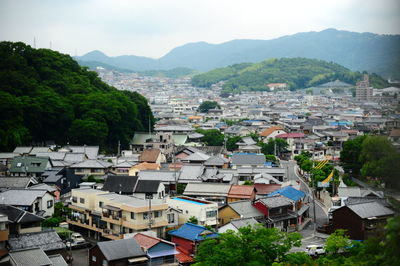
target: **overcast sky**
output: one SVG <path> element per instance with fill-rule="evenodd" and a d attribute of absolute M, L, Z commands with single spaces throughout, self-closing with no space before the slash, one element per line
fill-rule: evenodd
<path fill-rule="evenodd" d="M 318 31 L 328 28 L 360 32 L 370 32 L 384 34 L 400 34 L 400 0 L 394 0 L 193 0 L 36 0 L 0 0 L 0 40 L 22 41 L 32 45 L 35 37 L 37 47 L 49 48 L 51 42 L 52 48 L 64 53 L 81 55 L 92 50 L 100 50 L 110 56 L 127 54 L 159 58 L 175 47 L 191 42 L 205 41 L 211 43 L 220 43 L 234 39 L 270 39 L 299 32 Z"/>

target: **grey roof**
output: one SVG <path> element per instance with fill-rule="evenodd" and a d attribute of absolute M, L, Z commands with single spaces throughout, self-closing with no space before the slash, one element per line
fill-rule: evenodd
<path fill-rule="evenodd" d="M 102 189 L 103 191 L 107 191 L 119 193 L 119 192 L 126 193 L 133 193 L 134 189 L 138 179 L 138 177 L 136 176 L 108 175 L 106 179 Z"/>
<path fill-rule="evenodd" d="M 97 158 L 99 150 L 99 146 L 88 146 L 84 145 L 86 146 L 70 146 L 66 147 L 69 148 L 72 152 L 73 153 L 84 153 L 88 158 L 89 159 L 93 160 Z"/>
<path fill-rule="evenodd" d="M 42 249 L 38 247 L 36 248 L 37 247 L 34 248 L 16 251 L 12 251 L 9 253 L 10 259 L 13 263 L 13 265 L 22 266 L 34 265 L 36 266 L 53 265 L 52 262 Z"/>
<path fill-rule="evenodd" d="M 253 217 L 249 218 L 244 218 L 231 220 L 231 222 L 230 222 L 234 227 L 238 229 L 243 227 L 250 226 L 248 225 L 253 226 L 259 224 Z"/>
<path fill-rule="evenodd" d="M 37 155 L 39 153 L 43 153 L 48 152 L 50 151 L 49 147 L 33 147 L 31 151 L 30 152 L 31 155 Z"/>
<path fill-rule="evenodd" d="M 61 249 L 65 249 L 66 247 L 57 233 L 53 230 L 44 231 L 32 233 L 20 234 L 18 237 L 14 236 L 10 236 L 9 240 L 10 250 L 18 250 L 30 248 L 35 247 L 39 247 L 46 251 L 56 250 Z"/>
<path fill-rule="evenodd" d="M 47 168 L 48 164 L 52 165 L 51 160 L 47 157 L 22 156 L 18 157 L 15 157 L 12 161 L 11 167 L 10 168 L 10 172 L 13 173 L 22 173 L 26 171 L 28 173 L 43 173 Z"/>
<path fill-rule="evenodd" d="M 13 153 L 22 154 L 29 154 L 33 147 L 16 147 L 13 152 Z"/>
<path fill-rule="evenodd" d="M 0 177 L 0 188 L 27 188 L 30 183 L 36 183 L 36 181 L 30 177 Z"/>
<path fill-rule="evenodd" d="M 163 182 L 175 182 L 175 173 L 177 179 L 179 178 L 179 174 L 180 174 L 177 170 L 176 174 L 175 171 L 163 170 L 143 170 L 138 173 L 138 176 L 140 180 L 159 180 Z"/>
<path fill-rule="evenodd" d="M 228 194 L 230 189 L 231 185 L 226 184 L 210 183 L 188 183 L 183 194 L 183 195 L 202 196 L 216 196 L 227 197 Z"/>
<path fill-rule="evenodd" d="M 242 145 L 253 145 L 257 143 L 250 137 L 243 137 L 241 141 L 240 141 L 235 144 Z"/>
<path fill-rule="evenodd" d="M 204 171 L 204 166 L 202 165 L 185 165 L 181 168 L 180 172 L 179 181 L 189 181 L 193 182 L 197 181 L 201 182 L 201 181 L 200 177 L 203 175 Z"/>
<path fill-rule="evenodd" d="M 17 153 L 0 153 L 0 159 L 11 159 L 17 156 L 19 156 L 19 154 Z"/>
<path fill-rule="evenodd" d="M 138 180 L 135 190 L 135 193 L 157 193 L 159 187 L 161 182 L 160 180 Z"/>
<path fill-rule="evenodd" d="M 25 223 L 38 222 L 44 220 L 44 218 L 38 216 L 18 208 L 13 206 L 7 205 L 0 205 L 0 213 L 8 216 L 8 221 L 12 223 Z"/>
<path fill-rule="evenodd" d="M 59 179 L 63 177 L 63 175 L 59 175 L 60 170 L 46 170 L 41 176 L 45 178 L 43 182 L 46 183 L 54 183 L 58 181 Z"/>
<path fill-rule="evenodd" d="M 119 259 L 139 257 L 140 256 L 146 256 L 137 242 L 133 237 L 129 239 L 116 240 L 110 241 L 98 242 L 97 244 L 99 248 L 108 261 L 111 261 Z"/>
<path fill-rule="evenodd" d="M 228 163 L 228 161 L 227 159 L 220 156 L 213 156 L 209 158 L 204 162 L 205 167 L 206 166 L 222 166 L 226 163 Z"/>
<path fill-rule="evenodd" d="M 81 168 L 94 169 L 92 168 L 103 169 L 108 168 L 112 166 L 112 163 L 107 162 L 99 160 L 87 160 L 82 162 L 74 164 L 69 167 L 74 168 Z"/>
<path fill-rule="evenodd" d="M 187 157 L 182 159 L 182 161 L 190 161 L 203 162 L 210 158 L 211 157 L 203 153 L 199 152 L 196 152 L 191 154 Z"/>
<path fill-rule="evenodd" d="M 43 183 L 39 183 L 41 184 L 37 184 L 29 187 L 30 190 L 45 190 L 51 193 L 57 191 L 57 190 L 54 186 L 50 186 L 50 185 Z"/>
<path fill-rule="evenodd" d="M 64 161 L 69 162 L 77 163 L 82 162 L 86 159 L 86 155 L 83 153 L 66 153 L 64 159 Z"/>
<path fill-rule="evenodd" d="M 47 192 L 46 190 L 40 190 L 20 189 L 11 189 L 0 193 L 0 203 L 3 204 L 18 206 L 28 206 L 32 205 L 35 200 L 44 196 Z"/>
<path fill-rule="evenodd" d="M 270 208 L 275 208 L 285 206 L 292 205 L 291 201 L 287 198 L 283 196 L 279 195 L 281 196 L 264 197 L 257 200 L 263 203 Z"/>
<path fill-rule="evenodd" d="M 349 198 L 345 199 L 345 205 L 349 205 L 358 204 L 369 202 L 377 202 L 382 205 L 386 207 L 391 207 L 390 203 L 389 203 L 387 198 L 371 197 L 347 197 Z"/>
<path fill-rule="evenodd" d="M 265 155 L 261 154 L 236 154 L 232 155 L 232 164 L 247 165 L 262 165 L 266 163 Z"/>
<path fill-rule="evenodd" d="M 55 254 L 53 255 L 49 255 L 48 257 L 51 261 L 53 266 L 68 266 L 68 265 L 61 254 Z"/>
<path fill-rule="evenodd" d="M 384 216 L 393 215 L 394 213 L 393 211 L 387 208 L 376 202 L 367 202 L 367 203 L 348 205 L 347 207 L 353 211 L 355 213 L 361 218 L 363 219 L 367 218 Z"/>
<path fill-rule="evenodd" d="M 58 160 L 64 160 L 65 156 L 66 156 L 66 152 L 39 152 L 35 154 L 37 155 L 35 156 L 48 157 L 53 161 Z"/>
<path fill-rule="evenodd" d="M 245 200 L 240 200 L 242 201 L 237 201 L 229 203 L 228 206 L 230 207 L 243 218 L 258 217 L 263 216 L 263 214 L 252 205 L 251 201 Z"/>

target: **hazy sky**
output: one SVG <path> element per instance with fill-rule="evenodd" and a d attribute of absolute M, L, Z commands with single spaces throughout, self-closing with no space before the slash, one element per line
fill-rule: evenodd
<path fill-rule="evenodd" d="M 369 32 L 385 34 L 400 34 L 400 0 L 229 0 L 62 0 L 0 0 L 0 40 L 22 41 L 32 45 L 35 36 L 37 47 L 49 48 L 51 42 L 52 48 L 61 52 L 80 55 L 93 50 L 100 50 L 111 56 L 126 54 L 146 56 L 157 58 L 162 56 L 175 47 L 191 42 L 205 41 L 211 43 L 219 43 L 235 39 L 270 39 L 298 32 L 317 31 L 330 28 L 360 32 Z"/>

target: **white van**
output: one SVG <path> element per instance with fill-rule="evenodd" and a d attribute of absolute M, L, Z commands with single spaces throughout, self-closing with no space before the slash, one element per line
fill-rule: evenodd
<path fill-rule="evenodd" d="M 323 245 L 308 245 L 306 248 L 306 253 L 307 251 L 308 255 L 312 256 L 316 256 L 325 254 L 325 250 Z"/>

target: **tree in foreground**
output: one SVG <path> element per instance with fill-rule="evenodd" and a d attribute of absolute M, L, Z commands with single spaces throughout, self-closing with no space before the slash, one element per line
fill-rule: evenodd
<path fill-rule="evenodd" d="M 230 231 L 221 234 L 218 238 L 206 240 L 200 244 L 196 258 L 196 266 L 209 265 L 217 265 L 221 266 L 226 265 L 232 266 L 237 265 L 273 265 L 273 263 L 278 263 L 286 261 L 298 262 L 300 264 L 307 264 L 312 260 L 303 254 L 296 253 L 286 254 L 294 246 L 300 246 L 301 242 L 301 235 L 297 233 L 289 233 L 281 232 L 275 228 L 265 228 L 261 226 L 252 227 L 251 226 L 240 228 L 238 232 Z"/>
<path fill-rule="evenodd" d="M 217 102 L 213 101 L 206 101 L 201 104 L 200 105 L 198 109 L 199 112 L 206 113 L 211 109 L 220 109 L 220 107 Z"/>

